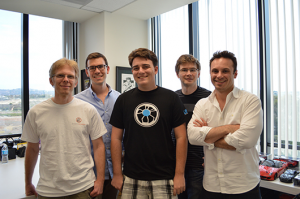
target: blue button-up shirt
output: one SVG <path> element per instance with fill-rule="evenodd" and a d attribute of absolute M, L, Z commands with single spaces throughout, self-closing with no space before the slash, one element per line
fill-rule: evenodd
<path fill-rule="evenodd" d="M 105 98 L 104 105 L 103 103 L 92 90 L 91 86 L 87 89 L 83 91 L 76 95 L 74 96 L 77 98 L 87 102 L 94 106 L 97 110 L 101 117 L 107 130 L 106 134 L 102 136 L 105 147 L 106 158 L 105 171 L 105 180 L 109 180 L 109 175 L 112 179 L 113 175 L 113 170 L 112 163 L 110 146 L 111 144 L 111 138 L 112 126 L 109 122 L 113 109 L 116 100 L 120 94 L 119 92 L 114 90 L 107 84 L 109 91 L 106 97 Z M 94 158 L 93 146 L 91 141 L 91 147 L 92 155 Z M 95 171 L 95 166 L 94 169 Z"/>

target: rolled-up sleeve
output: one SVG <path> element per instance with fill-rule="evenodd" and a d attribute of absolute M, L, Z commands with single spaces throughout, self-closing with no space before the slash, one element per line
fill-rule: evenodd
<path fill-rule="evenodd" d="M 231 134 L 229 134 L 225 137 L 225 141 L 230 145 L 236 148 L 236 151 L 241 153 L 245 152 L 245 149 L 249 149 L 255 146 L 256 145 L 263 128 L 263 115 L 261 107 L 261 103 L 259 99 L 255 96 L 254 95 L 250 95 L 249 99 L 246 100 L 244 106 L 244 111 L 243 111 L 241 120 L 240 127 L 238 130 Z"/>
<path fill-rule="evenodd" d="M 188 135 L 188 139 L 191 145 L 192 144 L 193 145 L 208 146 L 210 150 L 214 148 L 214 144 L 208 143 L 207 143 L 204 141 L 208 132 L 213 128 L 211 127 L 206 126 L 200 127 L 195 127 L 193 123 L 195 120 L 196 119 L 200 120 L 200 118 L 202 118 L 206 121 L 206 117 L 204 111 L 204 106 L 206 99 L 203 99 L 196 103 L 191 120 L 189 122 L 187 131 Z"/>

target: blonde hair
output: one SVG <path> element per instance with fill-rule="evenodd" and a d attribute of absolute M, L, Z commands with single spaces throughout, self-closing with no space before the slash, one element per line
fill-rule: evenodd
<path fill-rule="evenodd" d="M 77 80 L 79 76 L 79 71 L 77 62 L 73 60 L 70 60 L 66 58 L 61 58 L 63 59 L 60 59 L 53 63 L 51 67 L 50 66 L 49 75 L 50 78 L 54 76 L 57 69 L 58 69 L 66 65 L 67 65 L 73 68 L 75 72 L 75 76 Z"/>

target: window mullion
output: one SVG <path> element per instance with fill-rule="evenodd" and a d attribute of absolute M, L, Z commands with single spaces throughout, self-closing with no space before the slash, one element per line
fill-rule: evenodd
<path fill-rule="evenodd" d="M 21 66 L 21 72 L 22 70 L 21 76 L 22 80 L 21 91 L 21 95 L 22 101 L 21 99 L 22 105 L 22 127 L 24 123 L 26 118 L 27 113 L 29 110 L 29 44 L 29 15 L 27 14 L 22 14 L 22 33 L 21 38 L 22 36 L 21 57 L 22 55 L 21 61 L 22 59 Z"/>

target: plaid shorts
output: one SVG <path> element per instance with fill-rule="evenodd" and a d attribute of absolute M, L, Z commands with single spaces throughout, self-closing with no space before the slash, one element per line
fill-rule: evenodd
<path fill-rule="evenodd" d="M 122 195 L 121 199 L 177 199 L 177 195 L 173 197 L 173 180 L 160 180 L 148 181 L 138 180 L 132 179 L 126 176 L 124 176 L 124 181 Z"/>

